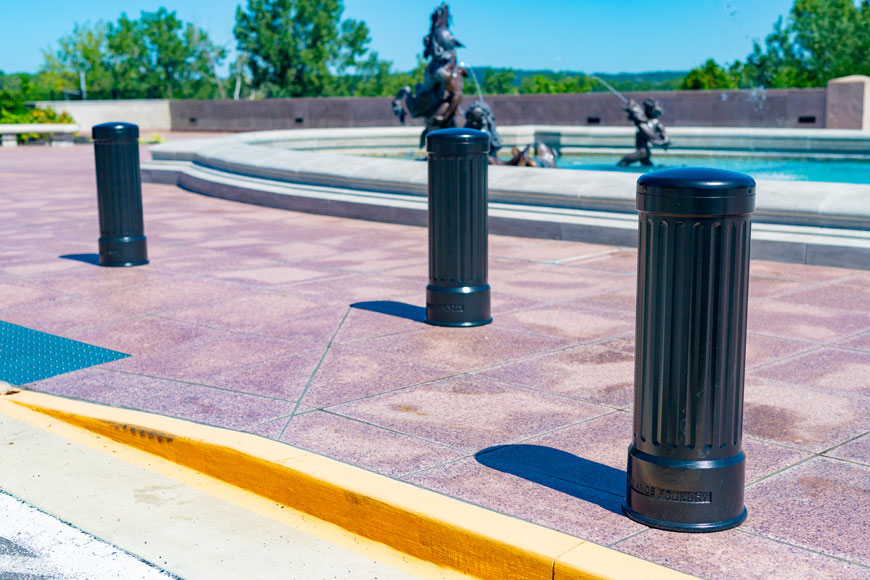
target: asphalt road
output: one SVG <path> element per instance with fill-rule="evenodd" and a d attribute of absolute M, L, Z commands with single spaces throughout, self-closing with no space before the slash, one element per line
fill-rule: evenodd
<path fill-rule="evenodd" d="M 167 580 L 176 577 L 159 570 L 114 546 L 61 521 L 10 495 L 0 492 L 0 580 L 39 580 L 46 579 L 69 580 L 115 579 L 124 580 Z"/>

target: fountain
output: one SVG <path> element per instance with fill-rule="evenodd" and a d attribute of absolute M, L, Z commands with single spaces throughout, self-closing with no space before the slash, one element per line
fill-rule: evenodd
<path fill-rule="evenodd" d="M 616 164 L 621 167 L 626 167 L 635 162 L 639 162 L 645 166 L 652 166 L 650 144 L 661 147 L 667 151 L 670 144 L 670 138 L 659 118 L 663 112 L 661 105 L 653 99 L 645 99 L 642 107 L 635 101 L 624 96 L 605 81 L 597 76 L 591 75 L 591 77 L 601 83 L 616 96 L 621 100 L 624 109 L 628 114 L 628 119 L 636 126 L 635 146 L 636 150 L 632 153 L 627 154 Z"/>
<path fill-rule="evenodd" d="M 559 152 L 539 140 L 521 148 L 513 145 L 510 160 L 504 161 L 497 156 L 502 146 L 502 139 L 498 132 L 494 114 L 483 98 L 480 86 L 472 67 L 463 62 L 457 62 L 456 48 L 465 46 L 452 33 L 449 28 L 451 19 L 448 6 L 445 1 L 432 13 L 429 33 L 423 38 L 424 56 L 431 59 L 425 70 L 423 82 L 415 85 L 414 90 L 409 86 L 402 87 L 391 103 L 394 113 L 403 125 L 408 115 L 414 118 L 425 117 L 426 125 L 420 137 L 420 148 L 425 145 L 426 135 L 433 130 L 457 127 L 456 116 L 463 114 L 460 107 L 463 97 L 464 78 L 471 76 L 476 88 L 477 100 L 465 112 L 465 127 L 483 131 L 490 135 L 489 164 L 531 167 L 555 167 Z"/>
<path fill-rule="evenodd" d="M 473 68 L 457 59 L 456 48 L 464 46 L 451 34 L 449 10 L 445 2 L 432 13 L 429 34 L 424 38 L 425 56 L 430 59 L 423 81 L 412 88 L 404 87 L 392 102 L 393 111 L 403 123 L 408 115 L 427 119 L 423 134 L 413 127 L 351 127 L 250 132 L 208 139 L 173 142 L 151 148 L 154 161 L 143 163 L 143 180 L 177 184 L 190 191 L 274 207 L 362 219 L 422 225 L 426 221 L 427 166 L 407 160 L 431 130 L 457 126 L 464 116 L 465 126 L 485 131 L 490 134 L 489 169 L 490 232 L 626 246 L 637 245 L 635 190 L 636 174 L 613 166 L 613 155 L 625 154 L 625 145 L 633 135 L 637 146 L 623 161 L 640 161 L 640 170 L 651 164 L 651 146 L 671 147 L 664 155 L 669 163 L 676 161 L 675 153 L 696 159 L 704 156 L 704 165 L 763 157 L 807 165 L 806 158 L 818 158 L 828 165 L 845 160 L 858 164 L 870 163 L 870 132 L 857 130 L 679 126 L 672 129 L 675 145 L 659 120 L 662 108 L 652 99 L 640 105 L 616 92 L 635 127 L 596 126 L 556 124 L 497 127 L 495 115 L 480 93 L 465 111 L 461 110 L 463 78 L 474 77 Z M 831 183 L 822 187 L 812 181 L 778 181 L 761 177 L 751 247 L 755 258 L 863 268 L 870 268 L 870 183 Z M 573 154 L 602 154 L 605 165 L 539 172 L 521 167 L 555 166 L 558 151 L 562 167 L 568 167 Z M 847 181 L 868 172 L 842 171 L 830 181 Z M 513 154 L 510 160 L 499 159 L 498 152 L 510 148 Z"/>

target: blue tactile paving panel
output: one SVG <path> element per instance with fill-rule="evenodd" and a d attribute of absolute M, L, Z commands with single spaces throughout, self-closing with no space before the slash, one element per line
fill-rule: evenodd
<path fill-rule="evenodd" d="M 58 375 L 124 358 L 130 355 L 5 322 L 0 320 L 0 380 L 15 385 L 22 385 Z"/>

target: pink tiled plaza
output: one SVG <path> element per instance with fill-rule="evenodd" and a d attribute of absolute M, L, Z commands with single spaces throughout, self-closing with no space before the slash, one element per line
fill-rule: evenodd
<path fill-rule="evenodd" d="M 61 149 L 25 147 L 1 151 L 0 320 L 120 351 L 131 357 L 25 385 L 33 390 L 181 418 L 274 439 L 705 578 L 870 578 L 870 272 L 753 260 L 751 268 L 744 435 L 747 458 L 746 522 L 736 530 L 694 535 L 649 530 L 621 513 L 633 389 L 636 253 L 634 249 L 560 241 L 489 236 L 494 323 L 464 330 L 433 327 L 422 323 L 427 273 L 427 231 L 423 228 L 292 212 L 206 197 L 167 185 L 143 184 L 145 227 L 151 264 L 133 268 L 102 268 L 94 264 L 98 234 L 93 148 L 84 145 Z"/>

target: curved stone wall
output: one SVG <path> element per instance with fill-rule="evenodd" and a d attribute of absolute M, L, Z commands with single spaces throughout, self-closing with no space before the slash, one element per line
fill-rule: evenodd
<path fill-rule="evenodd" d="M 427 183 L 427 164 L 417 161 L 347 154 L 415 150 L 419 137 L 418 128 L 375 128 L 367 129 L 322 129 L 245 133 L 216 138 L 173 142 L 152 147 L 153 162 L 143 164 L 143 180 L 177 183 L 192 191 L 249 202 L 291 209 L 387 221 L 423 224 Z M 490 200 L 494 203 L 496 223 L 503 211 L 504 226 L 494 225 L 493 232 L 630 245 L 636 245 L 635 184 L 637 176 L 632 173 L 492 166 L 489 175 Z M 755 256 L 805 263 L 836 260 L 843 265 L 870 267 L 870 185 L 764 180 L 758 182 L 754 232 Z M 739 151 L 738 144 L 769 154 L 870 156 L 870 131 L 746 130 L 686 128 L 671 131 L 679 152 Z M 517 126 L 503 128 L 505 145 L 522 144 L 538 139 L 569 149 L 604 150 L 633 141 L 631 129 Z M 811 244 L 819 260 L 809 258 Z"/>

